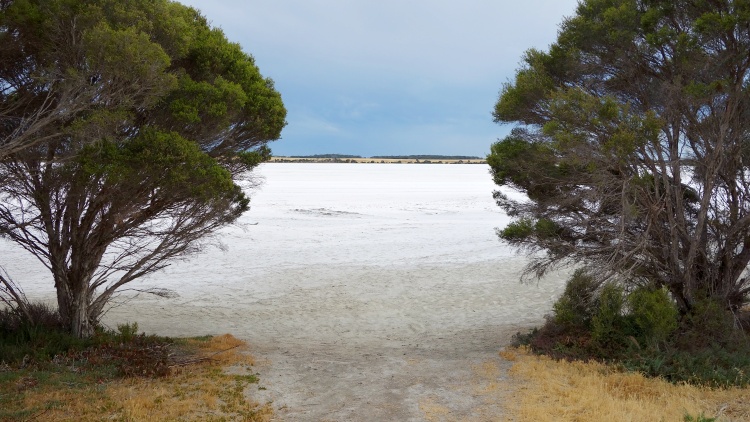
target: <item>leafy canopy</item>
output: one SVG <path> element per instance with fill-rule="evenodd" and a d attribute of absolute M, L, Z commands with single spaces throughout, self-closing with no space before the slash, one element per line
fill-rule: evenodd
<path fill-rule="evenodd" d="M 212 233 L 237 219 L 249 206 L 249 199 L 236 182 L 271 155 L 266 143 L 279 138 L 287 113 L 271 79 L 263 78 L 253 60 L 237 43 L 229 42 L 219 29 L 212 28 L 196 10 L 168 0 L 12 0 L 0 4 L 0 232 L 38 258 L 50 270 L 56 287 L 60 313 L 77 336 L 90 335 L 106 304 L 123 285 L 167 266 L 172 260 L 199 250 Z"/>
<path fill-rule="evenodd" d="M 750 1 L 587 0 L 580 2 L 575 15 L 563 22 L 556 42 L 546 51 L 528 50 L 514 80 L 504 84 L 493 113 L 496 122 L 516 124 L 510 135 L 494 144 L 488 157 L 495 183 L 526 193 L 528 201 L 515 201 L 500 192 L 494 193 L 498 204 L 515 220 L 497 234 L 510 244 L 528 250 L 534 257 L 529 269 L 539 274 L 554 266 L 570 264 L 586 266 L 598 276 L 610 277 L 636 285 L 666 286 L 684 313 L 700 298 L 709 297 L 735 309 L 743 303 L 750 289 L 745 274 L 750 258 L 750 171 Z"/>

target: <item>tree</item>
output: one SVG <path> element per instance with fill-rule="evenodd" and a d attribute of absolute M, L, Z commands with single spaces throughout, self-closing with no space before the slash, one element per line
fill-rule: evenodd
<path fill-rule="evenodd" d="M 506 138 L 493 145 L 488 159 L 495 182 L 525 192 L 529 201 L 518 201 L 496 192 L 497 203 L 515 220 L 497 234 L 510 244 L 528 250 L 534 256 L 528 269 L 540 274 L 557 265 L 574 264 L 633 285 L 666 286 L 684 314 L 690 312 L 698 300 L 709 298 L 735 310 L 747 299 L 750 286 L 746 273 L 750 259 L 750 6 L 747 0 L 587 0 L 580 2 L 575 15 L 563 22 L 556 42 L 546 51 L 528 50 L 514 81 L 504 84 L 493 114 L 496 122 L 518 124 Z"/>
<path fill-rule="evenodd" d="M 84 79 L 98 88 L 106 80 L 92 106 L 89 95 L 77 99 L 87 104 L 71 103 L 72 117 L 46 124 L 40 133 L 55 134 L 7 154 L 0 162 L 0 229 L 5 236 L 37 257 L 52 272 L 60 315 L 78 337 L 90 336 L 108 301 L 126 284 L 166 266 L 174 259 L 199 250 L 211 233 L 232 222 L 248 209 L 249 200 L 235 181 L 271 155 L 265 144 L 278 138 L 285 123 L 285 110 L 272 81 L 261 76 L 253 60 L 236 44 L 228 42 L 221 31 L 210 27 L 198 11 L 167 0 L 144 0 L 12 1 L 3 10 L 3 19 L 21 23 L 12 31 L 18 38 L 44 36 L 46 26 L 71 29 L 71 39 L 94 46 L 81 47 L 80 68 L 63 68 L 66 74 L 86 71 Z M 55 46 L 44 44 L 39 47 L 39 56 L 56 55 Z M 53 85 L 45 96 L 60 99 Z M 36 72 L 26 69 L 32 79 Z M 135 64 L 123 69 L 123 63 Z M 132 80 L 132 85 L 118 83 Z"/>
<path fill-rule="evenodd" d="M 73 124 L 80 123 L 82 119 L 94 120 L 113 110 L 151 106 L 172 85 L 174 76 L 164 71 L 169 64 L 169 57 L 161 47 L 134 29 L 113 30 L 104 25 L 96 26 L 98 19 L 85 4 L 76 5 L 59 1 L 37 3 L 20 0 L 0 1 L 0 158 L 39 143 L 62 139 Z"/>

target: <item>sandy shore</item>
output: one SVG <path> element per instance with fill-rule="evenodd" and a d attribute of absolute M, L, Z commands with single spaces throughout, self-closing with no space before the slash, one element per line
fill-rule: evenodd
<path fill-rule="evenodd" d="M 414 164 L 418 163 L 427 164 L 486 164 L 486 159 L 475 159 L 471 158 L 467 159 L 431 158 L 425 158 L 421 159 L 413 158 L 370 158 L 366 157 L 360 158 L 313 158 L 291 157 L 278 156 L 270 158 L 272 163 L 345 163 L 376 164 Z"/>
<path fill-rule="evenodd" d="M 238 300 L 218 302 L 210 294 L 190 301 L 144 297 L 111 311 L 107 317 L 111 322 L 137 319 L 141 328 L 149 332 L 189 335 L 230 332 L 251 342 L 263 388 L 256 397 L 273 403 L 281 421 L 392 421 L 458 420 L 475 421 L 500 420 L 504 396 L 511 388 L 506 378 L 507 364 L 497 355 L 513 333 L 537 323 L 550 306 L 557 283 L 548 281 L 537 285 L 520 284 L 517 280 L 518 265 L 480 262 L 459 267 L 390 268 L 340 267 L 334 273 L 328 267 L 311 267 L 301 271 L 277 271 L 268 281 L 277 285 L 279 293 L 257 301 L 243 300 L 239 292 L 226 294 Z M 305 280 L 319 280 L 313 286 Z"/>

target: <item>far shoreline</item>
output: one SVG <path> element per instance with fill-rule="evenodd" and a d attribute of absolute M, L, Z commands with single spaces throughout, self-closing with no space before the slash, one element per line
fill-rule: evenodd
<path fill-rule="evenodd" d="M 347 163 L 351 164 L 355 163 L 364 164 L 486 164 L 486 159 L 455 159 L 437 158 L 429 159 L 407 158 L 369 158 L 365 157 L 357 158 L 324 158 L 300 157 L 274 156 L 267 162 L 274 163 Z"/>

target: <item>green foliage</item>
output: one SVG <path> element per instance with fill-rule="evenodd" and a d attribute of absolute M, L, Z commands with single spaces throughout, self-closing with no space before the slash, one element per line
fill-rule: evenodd
<path fill-rule="evenodd" d="M 581 147 L 595 148 L 617 160 L 626 160 L 639 148 L 658 139 L 661 122 L 653 113 L 638 114 L 633 111 L 628 103 L 623 104 L 612 96 L 601 96 L 591 94 L 582 89 L 556 90 L 550 97 L 550 110 L 554 117 L 543 126 L 543 133 L 551 138 L 553 147 L 559 155 L 564 156 Z M 606 133 L 607 136 L 593 138 L 593 146 L 591 132 L 598 133 Z M 601 159 L 595 156 L 587 157 L 592 160 Z"/>
<path fill-rule="evenodd" d="M 272 155 L 271 149 L 264 145 L 258 149 L 254 151 L 243 151 L 238 154 L 240 160 L 249 168 L 253 168 L 262 163 L 267 161 L 271 159 Z"/>
<path fill-rule="evenodd" d="M 0 311 L 0 362 L 25 367 L 31 365 L 43 365 L 53 359 L 69 360 L 73 366 L 90 365 L 99 369 L 112 372 L 110 376 L 117 374 L 124 376 L 164 376 L 169 372 L 168 359 L 171 339 L 167 338 L 138 334 L 138 323 L 118 324 L 116 332 L 99 327 L 94 336 L 86 339 L 80 339 L 70 333 L 62 322 L 59 315 L 44 304 L 33 303 L 31 306 L 35 321 L 29 321 L 21 316 L 4 310 Z"/>
<path fill-rule="evenodd" d="M 707 417 L 702 414 L 699 415 L 695 417 L 687 413 L 684 417 L 683 421 L 686 422 L 712 422 L 716 421 L 716 418 L 713 418 Z"/>
<path fill-rule="evenodd" d="M 536 236 L 543 239 L 557 236 L 560 232 L 560 227 L 554 222 L 550 220 L 542 218 L 536 221 L 534 225 L 534 232 Z"/>
<path fill-rule="evenodd" d="M 551 56 L 538 50 L 532 49 L 526 52 L 523 59 L 525 66 L 517 72 L 514 84 L 505 84 L 502 89 L 499 100 L 496 105 L 493 114 L 496 122 L 505 121 L 525 121 L 532 119 L 528 116 L 523 115 L 522 111 L 529 109 L 532 104 L 545 98 L 555 87 L 554 80 L 548 71 L 554 60 Z"/>
<path fill-rule="evenodd" d="M 78 339 L 66 332 L 66 327 L 59 314 L 45 303 L 29 303 L 29 307 L 32 320 L 27 319 L 24 315 L 5 309 L 0 309 L 0 362 L 13 363 L 27 361 L 34 361 L 50 359 L 56 355 L 71 350 L 79 350 L 91 343 Z"/>
<path fill-rule="evenodd" d="M 617 350 L 621 349 L 627 345 L 626 341 L 629 329 L 627 320 L 624 314 L 624 305 L 625 303 L 623 289 L 612 283 L 607 283 L 600 289 L 598 300 L 598 308 L 592 318 L 591 331 L 594 342 L 602 349 Z"/>
<path fill-rule="evenodd" d="M 89 183 L 93 178 L 122 192 L 139 190 L 145 187 L 164 190 L 171 195 L 185 192 L 186 197 L 207 200 L 234 195 L 235 185 L 229 172 L 192 142 L 175 133 L 166 133 L 147 128 L 139 137 L 121 144 L 104 141 L 85 147 L 73 162 L 68 165 L 72 171 L 80 167 L 81 184 Z"/>
<path fill-rule="evenodd" d="M 153 99 L 157 99 L 176 86 L 176 77 L 166 71 L 170 63 L 170 58 L 160 44 L 152 42 L 150 35 L 132 27 L 114 29 L 106 22 L 99 22 L 94 26 L 84 32 L 83 41 L 87 52 L 88 64 L 99 74 L 144 81 L 153 81 L 155 89 L 146 94 Z"/>
<path fill-rule="evenodd" d="M 547 145 L 530 142 L 523 138 L 521 133 L 517 132 L 492 145 L 491 152 L 487 157 L 487 162 L 490 166 L 492 175 L 496 184 L 501 185 L 508 185 L 526 191 L 530 197 L 541 197 L 548 194 L 556 177 L 560 177 L 560 173 L 564 170 L 556 164 L 552 149 Z"/>
<path fill-rule="evenodd" d="M 671 348 L 661 352 L 653 351 L 625 356 L 620 362 L 623 367 L 629 370 L 640 372 L 650 376 L 663 378 L 674 383 L 687 383 L 710 387 L 725 388 L 734 386 L 743 387 L 750 385 L 750 347 L 745 347 L 740 349 L 730 350 L 719 345 L 713 345 L 689 350 L 683 350 Z"/>
<path fill-rule="evenodd" d="M 553 316 L 555 324 L 571 329 L 577 328 L 586 330 L 590 329 L 591 321 L 596 309 L 596 291 L 599 285 L 594 279 L 582 269 L 578 269 L 566 283 L 565 289 L 562 295 L 553 305 Z"/>
<path fill-rule="evenodd" d="M 498 230 L 498 235 L 503 239 L 512 243 L 519 243 L 527 241 L 532 237 L 543 239 L 557 236 L 561 233 L 559 226 L 550 220 L 540 219 L 535 222 L 529 219 L 521 219 L 510 223 L 504 228 Z"/>
<path fill-rule="evenodd" d="M 137 336 L 138 332 L 138 326 L 137 322 L 133 322 L 132 324 L 128 323 L 122 324 L 118 324 L 116 326 L 120 341 L 126 343 L 131 342 Z"/>
<path fill-rule="evenodd" d="M 658 345 L 666 342 L 672 335 L 678 327 L 679 312 L 669 297 L 668 292 L 664 289 L 657 289 L 639 288 L 627 295 L 627 300 L 638 336 L 639 340 L 653 347 L 658 347 Z"/>
<path fill-rule="evenodd" d="M 665 379 L 676 383 L 683 382 L 714 387 L 745 386 L 750 385 L 750 340 L 743 331 L 734 329 L 728 320 L 733 317 L 714 300 L 699 300 L 692 312 L 681 317 L 667 290 L 643 286 L 628 293 L 613 283 L 601 284 L 583 270 L 579 268 L 567 282 L 565 290 L 553 307 L 553 313 L 544 326 L 527 333 L 514 336 L 515 344 L 528 344 L 533 351 L 558 358 L 575 359 L 596 359 L 611 362 L 626 369 Z"/>
<path fill-rule="evenodd" d="M 67 326 L 81 336 L 93 335 L 93 327 L 114 292 L 126 283 L 169 265 L 168 261 L 199 250 L 202 239 L 237 219 L 249 206 L 249 199 L 233 180 L 271 157 L 266 144 L 280 137 L 287 113 L 272 80 L 263 77 L 252 58 L 195 10 L 170 0 L 85 0 L 26 0 L 10 2 L 0 9 L 0 36 L 5 42 L 0 50 L 0 109 L 11 112 L 0 129 L 0 137 L 17 136 L 19 144 L 44 142 L 7 155 L 0 144 L 0 172 L 4 173 L 0 192 L 7 200 L 0 204 L 0 225 L 11 228 L 3 233 L 47 262 L 58 290 L 58 306 Z M 22 210 L 10 204 L 28 203 Z"/>
<path fill-rule="evenodd" d="M 512 222 L 498 232 L 501 238 L 508 241 L 523 241 L 533 234 L 534 230 L 534 226 L 532 221 L 528 219 L 523 219 Z"/>
<path fill-rule="evenodd" d="M 686 350 L 696 350 L 717 345 L 724 347 L 730 350 L 750 346 L 750 341 L 741 330 L 735 329 L 734 324 L 734 315 L 719 302 L 709 298 L 702 298 L 696 302 L 689 314 L 685 315 L 680 323 L 680 333 L 676 340 L 679 348 Z"/>

